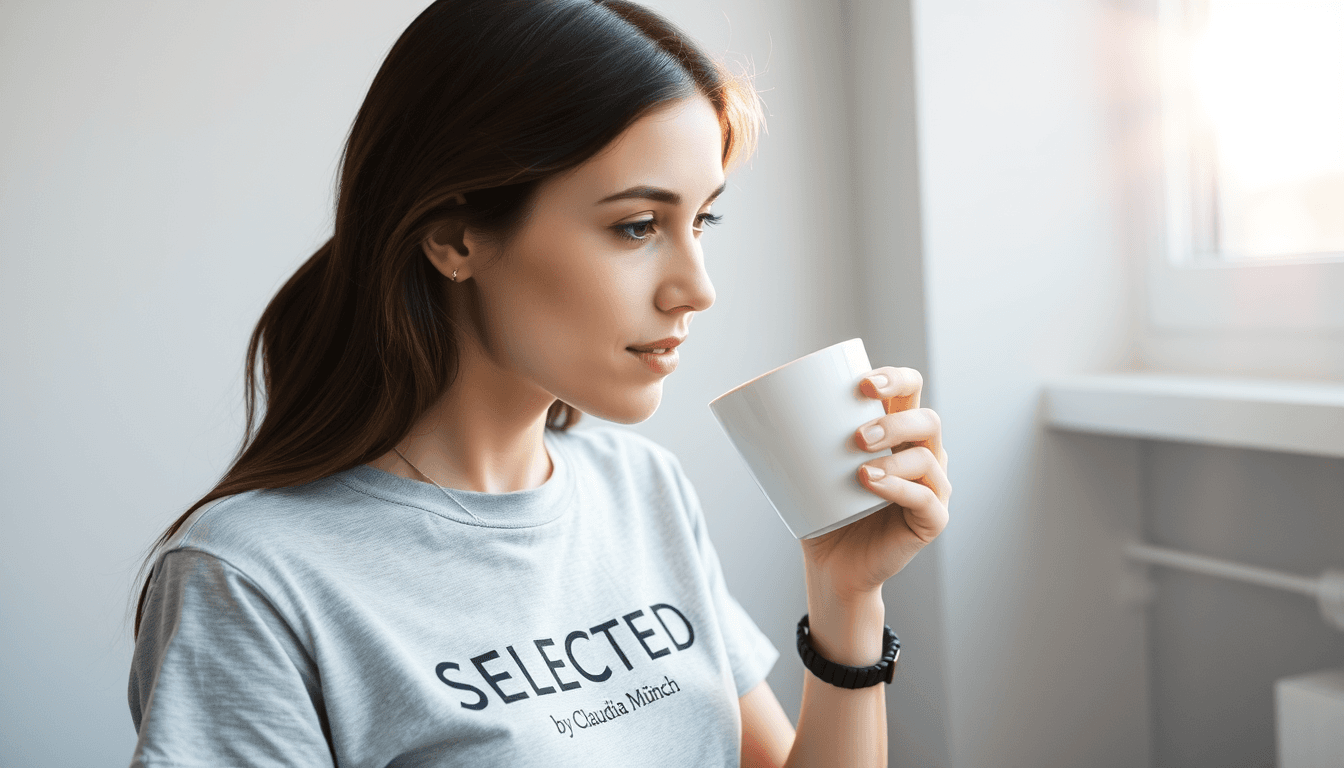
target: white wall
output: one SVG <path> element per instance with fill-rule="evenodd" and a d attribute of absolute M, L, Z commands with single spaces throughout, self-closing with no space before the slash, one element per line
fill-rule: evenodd
<path fill-rule="evenodd" d="M 929 358 L 934 397 L 943 420 L 953 485 L 952 520 L 941 542 L 950 761 L 957 766 L 1141 766 L 1149 763 L 1144 615 L 1124 599 L 1120 542 L 1139 529 L 1138 452 L 1135 442 L 1044 432 L 1035 413 L 1041 384 L 1056 375 L 1127 367 L 1134 357 L 1135 283 L 1122 242 L 1123 215 L 1115 171 L 1117 138 L 1107 82 L 1113 2 L 1060 0 L 1002 3 L 979 0 L 913 0 L 914 41 Z"/>
<path fill-rule="evenodd" d="M 150 540 L 224 471 L 241 435 L 241 371 L 247 334 L 275 289 L 330 232 L 331 189 L 343 136 L 386 49 L 425 2 L 241 2 L 221 4 L 103 3 L 11 0 L 0 6 L 0 152 L 0 316 L 5 326 L 0 384 L 0 680 L 0 766 L 100 766 L 128 759 L 135 740 L 125 699 L 131 634 L 126 612 L 132 577 Z M 719 303 L 699 320 L 658 414 L 638 427 L 680 454 L 702 497 L 731 588 L 784 654 L 769 681 L 796 718 L 803 671 L 792 648 L 793 626 L 805 608 L 799 548 L 750 480 L 705 405 L 734 384 L 807 351 L 860 334 L 860 309 L 848 300 L 854 279 L 846 139 L 838 6 L 830 3 L 686 2 L 653 2 L 718 53 L 730 49 L 754 61 L 769 109 L 769 131 L 751 165 L 735 173 L 720 206 L 728 220 L 705 241 Z M 898 328 L 871 348 L 900 351 Z"/>

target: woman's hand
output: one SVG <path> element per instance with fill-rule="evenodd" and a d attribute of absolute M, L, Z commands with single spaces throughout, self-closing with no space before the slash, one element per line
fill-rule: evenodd
<path fill-rule="evenodd" d="M 891 449 L 891 454 L 869 460 L 858 471 L 860 483 L 891 504 L 855 522 L 820 537 L 801 541 L 810 582 L 823 585 L 831 597 L 846 603 L 859 603 L 878 594 L 883 583 L 898 572 L 945 528 L 949 517 L 947 504 L 952 490 L 947 476 L 947 454 L 943 448 L 940 419 L 933 410 L 918 407 L 923 383 L 921 373 L 911 368 L 883 367 L 868 373 L 860 385 L 860 392 L 869 397 L 882 399 L 887 415 L 859 427 L 854 434 L 855 445 L 870 452 Z M 869 479 L 869 467 L 886 473 L 876 479 Z M 864 432 L 880 427 L 882 434 L 869 439 Z"/>

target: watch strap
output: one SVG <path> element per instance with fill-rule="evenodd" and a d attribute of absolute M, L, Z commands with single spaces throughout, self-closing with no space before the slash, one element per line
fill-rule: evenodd
<path fill-rule="evenodd" d="M 900 648 L 900 640 L 889 626 L 884 625 L 884 644 L 882 656 L 878 663 L 867 667 L 853 667 L 837 663 L 824 658 L 811 645 L 809 617 L 805 614 L 799 622 L 797 630 L 797 647 L 805 667 L 820 679 L 830 684 L 849 689 L 868 687 L 884 682 L 888 684 L 892 682 Z"/>

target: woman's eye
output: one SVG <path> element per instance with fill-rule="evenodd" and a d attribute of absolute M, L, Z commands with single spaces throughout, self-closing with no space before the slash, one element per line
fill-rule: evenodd
<path fill-rule="evenodd" d="M 640 241 L 647 240 L 650 234 L 650 230 L 654 223 L 653 219 L 643 220 L 616 225 L 613 229 L 624 238 L 633 241 Z"/>
<path fill-rule="evenodd" d="M 638 221 L 619 224 L 612 227 L 621 237 L 627 240 L 638 242 L 648 240 L 651 236 L 655 223 L 655 219 L 647 219 Z M 707 213 L 696 215 L 694 231 L 698 233 L 703 231 L 703 227 L 719 224 L 722 220 L 723 216 Z"/>
<path fill-rule="evenodd" d="M 719 224 L 723 220 L 723 215 L 714 215 L 710 213 L 703 213 L 696 217 L 697 226 L 696 231 L 702 231 L 705 226 L 711 226 Z"/>

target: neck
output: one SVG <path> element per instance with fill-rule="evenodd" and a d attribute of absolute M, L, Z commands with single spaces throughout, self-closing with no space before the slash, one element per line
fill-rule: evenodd
<path fill-rule="evenodd" d="M 504 493 L 540 487 L 550 476 L 553 467 L 543 441 L 546 415 L 554 397 L 497 366 L 474 341 L 463 340 L 457 379 L 414 424 L 410 431 L 397 445 L 414 467 L 391 450 L 369 465 L 406 478 L 435 483 L 449 488 L 492 493 Z"/>

